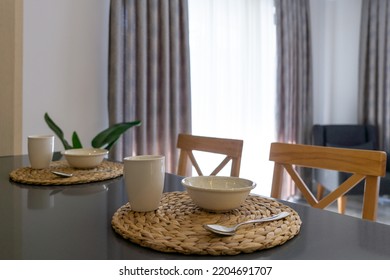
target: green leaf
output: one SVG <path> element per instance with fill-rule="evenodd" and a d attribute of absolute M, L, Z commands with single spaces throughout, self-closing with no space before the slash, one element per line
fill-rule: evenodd
<path fill-rule="evenodd" d="M 141 121 L 137 120 L 138 121 L 119 123 L 120 124 L 115 124 L 104 130 L 94 137 L 94 138 L 91 143 L 93 148 L 100 148 L 106 145 L 105 149 L 110 150 L 110 149 L 124 132 L 125 132 L 130 128 L 134 126 L 139 126 L 141 125 Z"/>
<path fill-rule="evenodd" d="M 48 113 L 45 113 L 44 118 L 46 122 L 49 127 L 58 137 L 62 143 L 65 149 L 70 149 L 72 148 L 66 140 L 65 140 L 63 131 L 61 130 L 49 116 Z"/>
<path fill-rule="evenodd" d="M 82 148 L 82 145 L 77 133 L 76 132 L 75 130 L 72 135 L 72 141 L 73 147 L 74 149 L 81 148 Z"/>

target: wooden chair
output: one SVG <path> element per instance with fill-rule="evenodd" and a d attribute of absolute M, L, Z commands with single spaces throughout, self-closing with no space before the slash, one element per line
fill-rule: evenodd
<path fill-rule="evenodd" d="M 326 146 L 342 148 L 372 150 L 379 150 L 378 135 L 378 127 L 374 125 L 360 124 L 331 124 L 321 125 L 315 124 L 312 129 L 312 144 L 319 146 Z M 317 185 L 317 200 L 321 199 L 325 191 L 331 191 L 348 178 L 350 174 L 342 172 L 318 169 L 313 174 L 313 178 Z M 362 196 L 364 191 L 364 182 L 361 182 L 345 195 L 337 199 L 338 212 L 344 214 L 346 207 L 348 195 L 358 195 Z M 380 193 L 385 194 L 390 194 L 390 188 L 383 187 L 384 182 L 381 178 L 381 186 Z"/>
<path fill-rule="evenodd" d="M 386 153 L 382 151 L 374 151 L 316 146 L 280 143 L 271 143 L 269 159 L 275 162 L 271 194 L 275 198 L 281 198 L 281 194 L 283 177 L 283 170 L 286 170 L 303 196 L 312 207 L 324 209 L 359 183 L 360 181 L 365 180 L 363 199 L 362 219 L 376 221 L 380 177 L 385 175 L 386 170 Z M 334 170 L 351 173 L 350 177 L 326 196 L 318 201 L 312 193 L 296 170 L 294 166 Z"/>
<path fill-rule="evenodd" d="M 204 176 L 194 156 L 193 151 L 201 151 L 206 152 L 227 155 L 224 159 L 214 170 L 210 175 L 216 175 L 225 167 L 227 163 L 231 161 L 231 169 L 230 176 L 239 177 L 241 160 L 243 144 L 242 140 L 218 138 L 207 137 L 184 134 L 178 134 L 177 147 L 180 151 L 178 166 L 178 175 L 183 176 L 189 176 L 188 170 L 189 162 L 194 166 L 199 176 Z"/>

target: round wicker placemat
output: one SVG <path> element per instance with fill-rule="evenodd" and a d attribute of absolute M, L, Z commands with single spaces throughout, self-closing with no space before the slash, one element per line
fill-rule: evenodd
<path fill-rule="evenodd" d="M 112 179 L 121 176 L 123 173 L 123 164 L 118 162 L 104 161 L 98 166 L 92 169 L 76 169 L 69 166 L 66 160 L 54 161 L 51 164 L 49 169 L 33 169 L 29 167 L 25 167 L 14 170 L 10 173 L 10 178 L 11 180 L 19 183 L 35 185 L 66 185 L 88 183 Z M 63 178 L 51 173 L 51 171 L 58 171 L 68 173 L 72 173 L 73 177 Z"/>
<path fill-rule="evenodd" d="M 119 208 L 112 218 L 112 226 L 118 234 L 134 243 L 163 252 L 172 252 L 186 254 L 211 255 L 234 255 L 242 253 L 249 253 L 259 250 L 270 248 L 284 243 L 299 233 L 302 221 L 296 211 L 283 204 L 271 199 L 253 195 L 249 195 L 244 205 L 237 209 L 224 213 L 214 213 L 203 211 L 194 204 L 186 192 L 172 192 L 163 194 L 160 206 L 157 210 L 149 212 L 133 212 L 129 203 Z M 213 224 L 232 225 L 246 220 L 270 216 L 283 211 L 292 213 L 287 217 L 281 220 L 240 227 L 234 236 L 221 236 L 207 231 L 203 228 L 203 224 Z"/>

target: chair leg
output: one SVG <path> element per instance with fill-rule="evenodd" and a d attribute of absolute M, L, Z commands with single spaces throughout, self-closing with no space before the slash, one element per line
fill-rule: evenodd
<path fill-rule="evenodd" d="M 319 183 L 317 185 L 317 193 L 316 197 L 318 201 L 322 199 L 321 198 L 323 197 L 324 190 L 324 187 Z"/>
<path fill-rule="evenodd" d="M 347 200 L 346 196 L 342 196 L 337 199 L 338 207 L 338 213 L 343 214 L 345 214 L 345 212 Z"/>

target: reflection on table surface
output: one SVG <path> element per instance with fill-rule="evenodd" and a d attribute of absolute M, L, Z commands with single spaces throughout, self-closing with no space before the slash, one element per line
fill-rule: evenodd
<path fill-rule="evenodd" d="M 122 177 L 97 183 L 66 186 L 32 186 L 10 182 L 8 173 L 17 168 L 28 165 L 27 156 L 0 157 L 0 217 L 1 221 L 0 232 L 0 259 L 193 259 L 384 259 L 390 259 L 390 226 L 363 220 L 301 205 L 286 202 L 282 202 L 297 211 L 303 222 L 300 233 L 283 245 L 249 254 L 241 254 L 234 256 L 216 256 L 183 255 L 171 253 L 163 253 L 134 244 L 115 233 L 111 226 L 112 217 L 119 207 L 127 202 Z M 183 190 L 178 176 L 167 174 L 165 184 L 165 191 Z"/>

